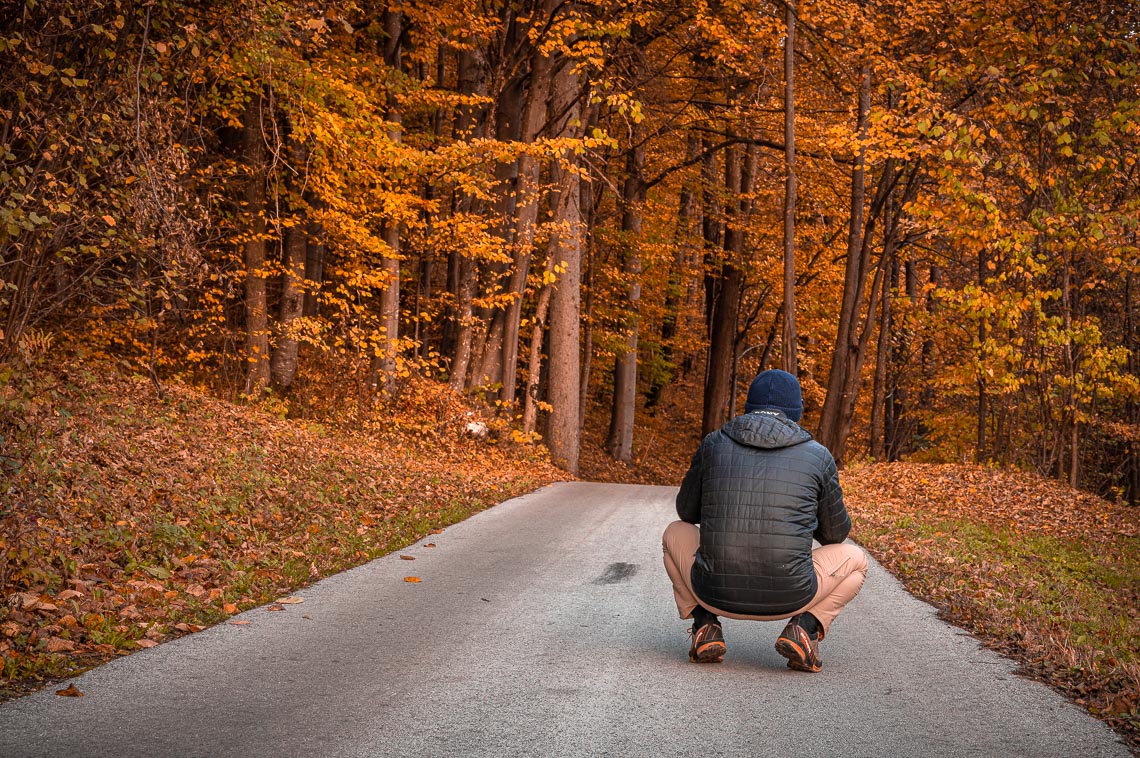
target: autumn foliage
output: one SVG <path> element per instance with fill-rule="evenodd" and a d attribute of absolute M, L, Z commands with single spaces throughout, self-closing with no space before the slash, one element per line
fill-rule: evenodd
<path fill-rule="evenodd" d="M 672 483 L 699 435 L 740 411 L 743 388 L 757 371 L 779 365 L 797 373 L 804 388 L 807 423 L 840 463 L 966 461 L 1035 473 L 1134 506 L 1140 496 L 1140 381 L 1136 362 L 1140 247 L 1140 19 L 1132 3 L 1075 0 L 22 0 L 0 6 L 0 509 L 10 536 L 6 582 L 26 574 L 16 602 L 24 620 L 51 620 L 43 639 L 92 641 L 93 630 L 126 645 L 145 619 L 110 619 L 103 608 L 173 591 L 189 617 L 219 602 L 240 604 L 271 595 L 281 571 L 299 581 L 392 543 L 321 543 L 324 526 L 310 519 L 364 518 L 401 523 L 385 493 L 353 480 L 329 491 L 325 474 L 331 464 L 303 442 L 305 425 L 336 430 L 319 443 L 355 461 L 346 436 L 429 433 L 444 411 L 417 404 L 426 396 L 474 410 L 517 460 L 545 456 L 567 473 Z M 220 470 L 263 470 L 295 457 L 299 474 L 256 476 L 245 489 L 211 491 L 197 462 L 161 468 L 162 485 L 140 489 L 134 457 L 168 455 L 180 423 L 213 397 L 245 408 L 218 412 L 228 441 L 261 413 L 301 425 L 274 427 L 272 448 L 250 441 L 205 456 Z M 120 389 L 152 418 L 124 459 L 100 462 L 94 421 L 46 416 L 99 382 L 71 375 L 36 378 L 67 366 L 107 364 L 146 380 Z M 250 591 L 210 598 L 215 546 L 247 560 Z M 101 534 L 119 565 L 87 568 L 83 544 L 39 542 L 39 558 L 19 535 Z M 94 602 L 95 585 L 65 614 L 51 577 L 107 579 L 107 606 Z M 204 533 L 229 517 L 227 498 L 265 505 L 233 526 L 232 538 Z M 78 531 L 58 531 L 38 509 L 63 497 Z M 41 425 L 64 453 L 58 464 L 23 443 Z M 82 422 L 91 460 L 67 457 Z M 305 566 L 294 552 L 340 556 Z M 106 491 L 83 491 L 92 465 Z M 211 517 L 194 513 L 197 497 L 219 509 Z M 383 465 L 416 468 L 413 454 Z"/>

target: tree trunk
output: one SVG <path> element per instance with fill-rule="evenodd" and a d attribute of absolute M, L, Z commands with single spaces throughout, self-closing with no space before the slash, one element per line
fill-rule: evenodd
<path fill-rule="evenodd" d="M 523 432 L 529 435 L 535 431 L 537 423 L 538 397 L 542 362 L 542 350 L 552 288 L 552 284 L 543 284 L 537 302 L 529 350 L 526 388 L 524 393 Z M 544 273 L 544 281 L 554 273 L 554 258 L 548 257 Z"/>
<path fill-rule="evenodd" d="M 630 462 L 632 455 L 636 400 L 638 335 L 638 314 L 641 292 L 641 260 L 639 251 L 645 195 L 644 168 L 645 154 L 639 131 L 635 130 L 633 139 L 635 144 L 627 153 L 627 173 L 623 189 L 622 216 L 622 271 L 627 287 L 625 318 L 625 339 L 615 358 L 613 403 L 606 451 L 617 461 Z"/>
<path fill-rule="evenodd" d="M 897 264 L 892 255 L 891 265 L 892 279 L 882 290 L 879 313 L 879 327 L 877 343 L 870 425 L 870 456 L 875 461 L 883 461 L 887 432 L 885 420 L 885 410 L 887 406 L 886 390 L 892 328 L 892 294 L 897 285 Z"/>
<path fill-rule="evenodd" d="M 857 330 L 868 263 L 869 246 L 866 242 L 867 232 L 864 221 L 865 191 L 865 149 L 861 141 L 852 171 L 850 214 L 844 285 L 838 329 L 833 351 L 827 392 L 821 415 L 818 437 L 841 465 L 845 440 L 841 438 L 841 420 L 845 406 L 853 406 L 854 399 L 843 394 L 851 384 L 850 377 L 857 358 Z M 861 138 L 865 137 L 870 97 L 870 69 L 865 65 L 859 95 L 857 130 Z"/>
<path fill-rule="evenodd" d="M 794 92 L 796 0 L 788 0 L 785 7 L 786 33 L 784 56 L 785 87 L 784 92 L 785 186 L 783 216 L 783 266 L 784 302 L 782 360 L 782 369 L 793 375 L 798 375 L 797 337 L 795 311 L 795 266 L 794 247 L 795 213 L 797 194 L 797 182 L 795 162 L 794 119 L 795 115 Z"/>
<path fill-rule="evenodd" d="M 519 330 L 523 300 L 530 264 L 541 195 L 539 190 L 541 167 L 537 158 L 529 154 L 521 154 L 518 159 L 518 180 L 513 240 L 513 262 L 509 284 L 510 303 L 502 314 L 503 321 L 500 362 L 501 382 L 500 399 L 507 408 L 515 403 Z M 522 141 L 529 144 L 534 142 L 547 118 L 547 105 L 550 92 L 550 80 L 553 60 L 537 48 L 533 51 L 530 81 L 522 121 Z"/>
<path fill-rule="evenodd" d="M 308 250 L 307 228 L 296 218 L 297 223 L 285 229 L 282 283 L 279 316 L 279 334 L 270 364 L 271 378 L 274 389 L 281 392 L 288 390 L 294 379 L 297 368 L 299 341 L 290 331 L 295 321 L 302 316 L 304 303 L 304 276 Z"/>
<path fill-rule="evenodd" d="M 307 227 L 308 240 L 304 270 L 305 284 L 303 307 L 303 315 L 307 317 L 314 317 L 319 315 L 320 309 L 319 294 L 324 280 L 324 268 L 327 249 L 325 242 L 325 233 L 324 228 L 320 223 L 312 222 Z"/>
<path fill-rule="evenodd" d="M 706 335 L 711 339 L 713 327 L 713 314 L 719 293 L 718 288 L 720 282 L 718 261 L 723 252 L 718 249 L 722 243 L 721 224 L 721 210 L 716 188 L 716 155 L 711 149 L 711 144 L 706 138 L 701 145 L 706 154 L 701 166 L 702 196 L 702 223 L 704 290 L 704 308 Z"/>
<path fill-rule="evenodd" d="M 578 173 L 558 168 L 556 163 L 557 202 L 554 209 L 554 223 L 564 225 L 553 237 L 550 252 L 556 262 L 565 264 L 565 271 L 561 276 L 551 300 L 549 399 L 552 409 L 547 429 L 547 443 L 554 464 L 572 473 L 577 473 L 579 452 L 580 310 L 581 219 Z M 557 134 L 564 138 L 580 138 L 581 132 L 578 74 L 566 63 L 554 78 L 552 112 L 563 115 Z"/>
<path fill-rule="evenodd" d="M 683 297 L 687 289 L 686 285 L 689 249 L 691 245 L 691 225 L 695 212 L 695 197 L 691 182 L 685 181 L 679 190 L 678 216 L 673 238 L 674 250 L 664 302 L 664 312 L 660 334 L 662 367 L 654 376 L 646 397 L 646 408 L 653 408 L 660 402 L 662 391 L 673 376 L 674 345 Z M 694 161 L 699 153 L 699 140 L 689 137 L 687 159 Z"/>
<path fill-rule="evenodd" d="M 592 179 L 580 183 L 580 205 L 583 222 L 583 253 L 585 257 L 584 276 L 583 319 L 584 319 L 581 356 L 580 380 L 579 431 L 584 428 L 588 401 L 591 376 L 594 323 L 593 319 L 594 291 L 597 259 L 593 235 L 596 213 L 595 187 Z M 599 110 L 597 104 L 588 108 L 587 128 L 591 128 L 597 124 Z"/>
<path fill-rule="evenodd" d="M 719 279 L 718 293 L 712 317 L 712 331 L 708 353 L 702 419 L 702 436 L 719 428 L 725 423 L 731 389 L 730 385 L 737 330 L 737 322 L 743 278 L 740 264 L 743 251 L 744 233 L 738 211 L 737 199 L 741 192 L 741 150 L 729 147 L 725 152 L 725 187 L 729 198 L 724 235 L 725 258 Z"/>
<path fill-rule="evenodd" d="M 449 354 L 451 358 L 449 384 L 452 389 L 460 391 L 464 388 L 472 352 L 474 317 L 473 301 L 476 285 L 476 272 L 475 261 L 461 252 L 455 252 L 450 266 L 454 271 L 453 280 L 455 303 L 453 314 L 453 330 L 454 338 Z M 458 55 L 458 87 L 460 92 L 467 95 L 487 93 L 486 62 L 481 48 L 460 51 Z M 458 110 L 455 128 L 457 139 L 485 137 L 486 120 L 479 115 L 474 106 L 462 106 Z M 459 200 L 457 212 L 461 214 L 477 212 L 478 202 L 473 194 L 462 193 Z"/>
<path fill-rule="evenodd" d="M 248 171 L 245 192 L 245 209 L 249 219 L 249 234 L 244 245 L 245 285 L 245 315 L 247 343 L 247 369 L 244 395 L 257 398 L 265 389 L 270 378 L 267 294 L 265 269 L 267 256 L 266 221 L 266 154 L 262 121 L 265 102 L 261 93 L 252 95 L 243 115 L 242 153 Z"/>
<path fill-rule="evenodd" d="M 400 266 L 401 262 L 399 225 L 395 219 L 384 219 L 381 225 L 381 238 L 388 250 L 382 259 L 382 269 L 385 274 L 386 284 L 380 295 L 380 341 L 373 363 L 373 385 L 389 397 L 395 393 L 397 381 L 397 362 L 399 351 Z M 402 14 L 390 10 L 384 12 L 383 21 L 385 34 L 384 51 L 385 64 L 390 68 L 399 70 L 401 66 L 401 54 Z M 394 143 L 401 142 L 401 115 L 395 104 L 394 98 L 390 98 L 385 117 L 390 126 L 388 130 L 388 140 Z"/>

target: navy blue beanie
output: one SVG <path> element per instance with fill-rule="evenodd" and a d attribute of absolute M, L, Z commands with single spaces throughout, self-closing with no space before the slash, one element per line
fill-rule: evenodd
<path fill-rule="evenodd" d="M 762 409 L 772 409 L 782 411 L 792 422 L 798 422 L 802 416 L 803 409 L 801 389 L 796 377 L 785 371 L 772 369 L 762 372 L 751 383 L 745 405 L 745 411 L 750 412 Z"/>

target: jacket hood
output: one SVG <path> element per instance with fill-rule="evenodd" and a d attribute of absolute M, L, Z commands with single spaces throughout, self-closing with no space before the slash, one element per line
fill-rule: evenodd
<path fill-rule="evenodd" d="M 755 448 L 768 449 L 786 448 L 812 440 L 812 435 L 779 411 L 769 410 L 759 410 L 736 417 L 725 424 L 722 431 L 737 443 Z"/>

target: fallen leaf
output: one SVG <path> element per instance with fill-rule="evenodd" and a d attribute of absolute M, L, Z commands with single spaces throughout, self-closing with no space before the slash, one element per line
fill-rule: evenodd
<path fill-rule="evenodd" d="M 42 603 L 36 595 L 30 593 L 16 592 L 8 598 L 8 603 L 11 607 L 26 611 L 34 608 Z"/>
<path fill-rule="evenodd" d="M 69 652 L 74 650 L 76 646 L 73 641 L 57 637 L 52 637 L 48 639 L 45 648 L 46 652 L 51 653 Z"/>
<path fill-rule="evenodd" d="M 184 632 L 195 633 L 203 630 L 205 627 L 200 625 L 187 623 L 179 623 L 174 625 L 174 629 Z"/>
<path fill-rule="evenodd" d="M 423 546 L 427 548 L 432 548 L 436 547 L 436 543 L 427 543 Z"/>
<path fill-rule="evenodd" d="M 251 621 L 245 620 L 234 620 L 229 622 L 230 625 L 235 625 L 240 626 L 249 625 Z"/>
<path fill-rule="evenodd" d="M 237 605 L 232 603 L 225 603 L 223 606 L 223 611 L 228 614 L 232 614 L 236 613 L 240 610 Z"/>
<path fill-rule="evenodd" d="M 275 602 L 282 604 L 299 604 L 304 602 L 304 598 L 295 596 L 280 598 Z"/>
<path fill-rule="evenodd" d="M 73 697 L 83 697 L 85 693 L 81 691 L 72 683 L 65 688 L 57 691 L 54 693 L 60 696 Z"/>
<path fill-rule="evenodd" d="M 436 529 L 429 532 L 432 534 L 442 534 L 444 531 L 444 529 Z"/>
<path fill-rule="evenodd" d="M 67 589 L 58 594 L 55 599 L 58 601 L 66 601 L 75 598 L 83 597 L 84 594 L 75 590 Z"/>
<path fill-rule="evenodd" d="M 78 625 L 78 621 L 72 614 L 67 614 L 58 619 L 58 622 L 61 626 L 70 627 Z"/>
<path fill-rule="evenodd" d="M 418 583 L 422 581 L 422 579 L 418 577 L 414 576 L 406 576 L 403 581 L 410 583 Z"/>
<path fill-rule="evenodd" d="M 410 561 L 415 560 L 415 556 L 405 555 L 399 555 L 400 559 Z"/>
<path fill-rule="evenodd" d="M 19 635 L 22 629 L 20 625 L 14 622 L 8 621 L 0 625 L 0 633 L 8 637 L 15 637 Z"/>
<path fill-rule="evenodd" d="M 158 645 L 159 643 L 153 640 L 147 639 L 140 639 L 135 641 L 135 643 L 138 647 L 146 649 L 154 647 Z"/>
<path fill-rule="evenodd" d="M 272 612 L 273 611 L 284 611 L 285 609 L 283 605 L 275 603 L 275 604 L 268 606 L 267 610 Z"/>

